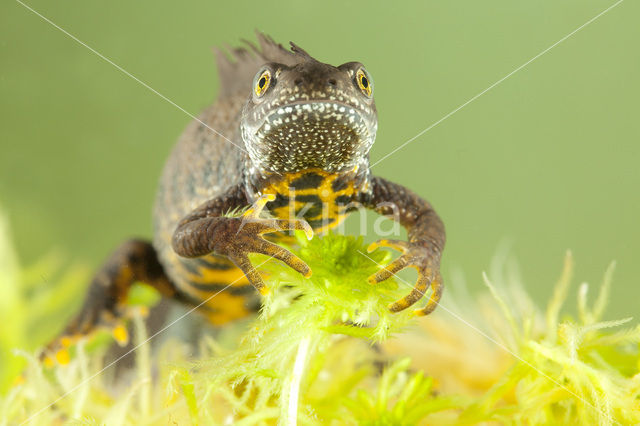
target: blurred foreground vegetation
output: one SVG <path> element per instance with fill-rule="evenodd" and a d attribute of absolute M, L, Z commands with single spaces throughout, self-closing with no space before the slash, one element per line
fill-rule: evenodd
<path fill-rule="evenodd" d="M 330 235 L 307 242 L 303 237 L 296 252 L 315 272 L 308 281 L 280 263 L 270 262 L 265 266 L 273 292 L 265 300 L 264 310 L 248 327 L 231 324 L 226 343 L 207 336 L 198 343 L 198 356 L 186 342 L 171 340 L 152 353 L 142 317 L 134 313 L 136 361 L 132 368 L 115 376 L 110 364 L 103 373 L 105 345 L 77 346 L 70 364 L 45 368 L 37 360 L 32 348 L 52 331 L 45 324 L 58 324 L 66 307 L 63 295 L 85 273 L 70 269 L 42 287 L 34 277 L 51 267 L 51 260 L 28 268 L 18 266 L 9 240 L 0 238 L 1 259 L 14 259 L 2 266 L 0 291 L 12 290 L 0 310 L 3 325 L 0 344 L 3 395 L 0 399 L 0 423 L 42 424 L 82 422 L 92 424 L 166 424 L 167 420 L 183 424 L 266 424 L 277 419 L 283 424 L 353 424 L 474 424 L 480 422 L 524 424 L 631 424 L 640 422 L 640 328 L 628 319 L 605 321 L 603 317 L 611 286 L 613 267 L 608 268 L 602 283 L 591 296 L 587 283 L 578 288 L 577 315 L 563 314 L 563 303 L 576 290 L 570 288 L 574 266 L 570 254 L 546 309 L 539 309 L 527 294 L 510 266 L 498 260 L 485 278 L 487 294 L 467 296 L 459 282 L 449 286 L 448 298 L 430 317 L 415 319 L 407 312 L 395 316 L 386 310 L 386 304 L 409 291 L 402 278 L 375 286 L 368 285 L 366 277 L 391 258 L 388 252 L 377 251 L 366 257 L 363 239 Z M 26 365 L 22 377 L 14 377 Z"/>

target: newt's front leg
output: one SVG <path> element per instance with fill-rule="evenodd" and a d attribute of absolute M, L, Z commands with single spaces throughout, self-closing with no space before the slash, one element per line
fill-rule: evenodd
<path fill-rule="evenodd" d="M 373 177 L 371 181 L 372 191 L 363 199 L 364 205 L 385 216 L 393 215 L 408 232 L 408 242 L 395 240 L 380 240 L 371 244 L 368 249 L 370 252 L 381 246 L 394 248 L 402 252 L 401 256 L 369 278 L 370 282 L 377 283 L 387 279 L 401 270 L 408 267 L 415 267 L 418 272 L 418 279 L 412 291 L 404 298 L 390 305 L 389 309 L 394 312 L 403 310 L 414 304 L 423 297 L 430 285 L 432 290 L 428 303 L 424 308 L 414 311 L 419 315 L 426 315 L 432 312 L 437 306 L 443 292 L 443 284 L 440 272 L 440 261 L 445 242 L 445 230 L 444 225 L 429 203 L 401 185 L 396 184 L 379 177 Z"/>
<path fill-rule="evenodd" d="M 306 263 L 289 251 L 264 239 L 263 234 L 282 231 L 303 230 L 309 239 L 313 237 L 313 230 L 305 220 L 292 220 L 258 217 L 268 202 L 276 198 L 272 195 L 262 196 L 242 215 L 238 217 L 224 216 L 229 210 L 245 207 L 247 202 L 242 193 L 242 186 L 237 186 L 225 194 L 202 205 L 181 221 L 173 235 L 172 247 L 179 256 L 191 258 L 211 254 L 226 256 L 241 270 L 257 290 L 266 295 L 268 291 L 260 275 L 248 258 L 248 253 L 261 253 L 280 260 L 306 277 L 311 276 L 311 270 Z"/>

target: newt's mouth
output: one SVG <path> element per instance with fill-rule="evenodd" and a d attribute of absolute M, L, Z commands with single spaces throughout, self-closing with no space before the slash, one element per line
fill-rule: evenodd
<path fill-rule="evenodd" d="M 253 160 L 259 162 L 264 168 L 284 172 L 292 172 L 312 168 L 319 168 L 333 172 L 352 167 L 368 153 L 374 137 L 365 120 L 356 108 L 339 102 L 314 102 L 304 101 L 289 104 L 279 107 L 271 112 L 252 137 L 253 141 L 247 147 Z"/>
<path fill-rule="evenodd" d="M 278 126 L 283 123 L 294 122 L 298 120 L 310 120 L 316 122 L 324 121 L 341 122 L 348 124 L 365 126 L 365 121 L 357 108 L 342 102 L 334 101 L 316 101 L 300 100 L 275 108 L 267 114 L 264 122 L 260 129 L 269 130 L 269 126 Z"/>

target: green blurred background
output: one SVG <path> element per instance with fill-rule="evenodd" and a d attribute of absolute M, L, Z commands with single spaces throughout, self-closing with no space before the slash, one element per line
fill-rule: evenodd
<path fill-rule="evenodd" d="M 640 96 L 640 7 L 637 1 L 627 0 L 375 167 L 374 172 L 412 188 L 432 201 L 446 222 L 449 239 L 443 263 L 445 275 L 461 268 L 473 288 L 481 286 L 480 276 L 503 243 L 519 260 L 528 289 L 539 301 L 545 300 L 560 270 L 565 249 L 574 250 L 578 281 L 598 282 L 610 260 L 618 261 L 609 316 L 618 318 L 638 313 L 640 265 L 640 197 L 638 100 Z M 363 62 L 375 78 L 380 127 L 371 158 L 376 161 L 614 3 L 594 0 L 365 2 L 341 1 L 232 2 L 78 1 L 53 2 L 30 0 L 27 4 L 195 115 L 214 99 L 218 85 L 211 47 L 255 38 L 254 29 L 261 29 L 283 43 L 293 40 L 321 60 L 335 64 L 356 60 Z M 62 249 L 70 258 L 96 266 L 123 238 L 151 235 L 150 213 L 159 174 L 170 149 L 190 118 L 16 2 L 8 0 L 0 8 L 0 208 L 8 213 L 21 261 L 28 263 L 55 249 Z"/>

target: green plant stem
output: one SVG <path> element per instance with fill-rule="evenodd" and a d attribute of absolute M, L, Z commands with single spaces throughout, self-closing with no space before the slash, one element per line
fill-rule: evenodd
<path fill-rule="evenodd" d="M 149 345 L 147 341 L 147 332 L 144 320 L 138 313 L 133 318 L 136 340 L 136 345 L 138 352 L 136 359 L 137 363 L 137 368 L 141 387 L 139 395 L 140 412 L 145 419 L 150 417 L 151 413 L 151 354 Z"/>
<path fill-rule="evenodd" d="M 295 426 L 297 423 L 297 418 L 300 386 L 309 351 L 311 340 L 311 335 L 306 335 L 299 343 L 294 365 L 293 370 L 287 381 L 287 386 L 283 389 L 287 390 L 287 394 L 283 395 L 282 404 L 282 414 L 280 424 L 290 426 Z"/>

